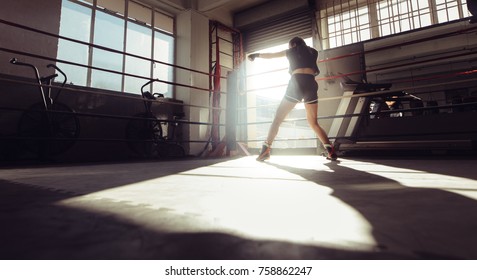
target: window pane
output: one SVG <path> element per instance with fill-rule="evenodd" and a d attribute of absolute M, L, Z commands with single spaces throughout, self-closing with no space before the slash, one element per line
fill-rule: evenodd
<path fill-rule="evenodd" d="M 95 25 L 94 44 L 103 46 L 120 51 L 123 51 L 124 37 L 124 20 L 115 16 L 110 15 L 103 12 L 97 11 Z M 99 49 L 94 49 L 93 54 L 93 66 L 121 72 L 122 71 L 123 55 Z M 113 90 L 121 90 L 121 75 L 97 70 L 93 70 L 91 85 L 95 87 L 103 88 Z"/>
<path fill-rule="evenodd" d="M 66 37 L 86 42 L 89 42 L 90 37 L 91 15 L 91 9 L 67 1 L 63 1 L 62 6 L 60 24 L 60 35 Z M 64 39 L 60 39 L 58 45 L 58 59 L 85 65 L 88 65 L 88 46 L 72 42 Z M 58 63 L 57 66 L 65 72 L 68 78 L 68 81 L 78 85 L 86 86 L 87 82 L 87 68 L 64 63 Z"/>
<path fill-rule="evenodd" d="M 390 24 L 385 24 L 381 25 L 381 36 L 383 36 L 390 35 L 391 33 L 391 28 Z"/>
<path fill-rule="evenodd" d="M 343 46 L 342 37 L 343 36 L 339 36 L 335 38 L 337 39 L 336 40 L 335 42 L 336 46 Z"/>
<path fill-rule="evenodd" d="M 115 16 L 107 14 L 97 10 L 95 23 L 94 44 L 95 44 L 121 51 L 123 50 L 124 38 L 124 20 Z"/>
<path fill-rule="evenodd" d="M 401 31 L 402 32 L 406 31 L 411 30 L 410 24 L 409 20 L 405 19 L 406 20 L 402 20 L 400 21 Z"/>
<path fill-rule="evenodd" d="M 472 15 L 468 9 L 467 5 L 467 1 L 474 1 L 472 0 L 462 0 L 462 8 L 464 16 L 464 17 L 468 17 L 472 16 Z"/>
<path fill-rule="evenodd" d="M 66 40 L 60 39 L 58 46 L 58 54 L 57 56 L 59 60 L 70 61 L 68 62 L 77 63 L 83 65 L 88 65 L 88 53 L 89 55 L 88 47 L 86 46 L 71 42 Z M 72 83 L 76 85 L 87 86 L 87 76 L 88 68 L 65 63 L 57 63 L 57 66 L 67 75 L 68 83 Z"/>
<path fill-rule="evenodd" d="M 60 24 L 60 35 L 70 38 L 85 42 L 89 42 L 90 38 L 91 20 L 91 9 L 68 1 L 63 1 L 62 6 Z"/>
<path fill-rule="evenodd" d="M 137 55 L 149 58 L 151 57 L 152 33 L 151 29 L 134 23 L 128 22 L 127 31 L 126 52 Z"/>
<path fill-rule="evenodd" d="M 441 10 L 437 12 L 438 16 L 438 21 L 439 23 L 446 22 L 448 21 L 447 12 L 446 10 Z"/>
<path fill-rule="evenodd" d="M 139 76 L 145 78 L 138 78 L 129 76 L 125 76 L 125 92 L 140 94 L 140 89 L 150 78 L 151 67 L 151 63 L 142 59 L 137 58 L 128 56 L 126 58 L 126 73 Z"/>
<path fill-rule="evenodd" d="M 401 14 L 407 14 L 412 11 L 410 10 L 409 9 L 410 5 L 411 5 L 410 1 L 405 1 L 407 2 L 401 2 L 400 11 Z"/>
<path fill-rule="evenodd" d="M 343 23 L 344 30 L 345 29 L 350 29 L 351 27 L 351 21 L 349 20 L 345 20 Z"/>
<path fill-rule="evenodd" d="M 155 32 L 154 53 L 154 60 L 168 63 L 173 65 L 174 53 L 174 41 L 173 37 L 163 34 L 159 32 Z M 162 64 L 156 63 L 155 62 L 153 76 L 154 78 L 171 82 L 173 81 L 173 67 Z M 173 86 L 169 84 L 161 83 L 154 83 L 154 87 L 153 91 L 158 93 L 162 93 L 168 97 L 172 97 L 173 91 Z"/>
<path fill-rule="evenodd" d="M 371 39 L 371 35 L 369 29 L 365 29 L 365 30 L 360 31 L 360 36 L 362 41 Z"/>
<path fill-rule="evenodd" d="M 449 9 L 448 8 L 449 20 L 450 21 L 459 19 L 459 14 L 458 7 L 455 6 Z"/>
<path fill-rule="evenodd" d="M 379 8 L 378 18 L 380 19 L 384 19 L 389 18 L 389 13 L 387 8 L 381 8 L 380 10 Z"/>
<path fill-rule="evenodd" d="M 150 28 L 129 22 L 127 31 L 126 52 L 129 54 L 134 54 L 142 57 L 151 58 L 152 39 L 151 30 Z M 145 79 L 138 78 L 127 76 L 125 76 L 125 91 L 133 93 L 140 93 L 140 89 L 143 84 L 147 82 L 147 79 L 151 78 L 151 61 L 128 56 L 126 56 L 126 63 L 125 72 L 131 74 L 145 77 Z"/>
<path fill-rule="evenodd" d="M 361 24 L 365 24 L 369 23 L 369 19 L 368 15 L 363 15 L 359 16 L 359 23 Z"/>
<path fill-rule="evenodd" d="M 101 68 L 121 72 L 122 70 L 122 60 L 123 56 L 120 54 L 110 52 L 98 49 L 93 50 L 93 66 Z M 92 70 L 92 77 L 91 86 L 99 88 L 121 91 L 121 87 L 122 75 L 103 71 L 97 70 Z"/>

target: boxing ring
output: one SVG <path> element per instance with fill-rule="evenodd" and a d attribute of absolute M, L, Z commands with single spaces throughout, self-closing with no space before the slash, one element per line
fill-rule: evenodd
<path fill-rule="evenodd" d="M 257 134 L 257 127 L 267 130 L 278 102 L 259 104 L 254 100 L 256 91 L 269 90 L 281 91 L 286 83 L 272 87 L 247 88 L 248 80 L 265 75 L 274 75 L 273 71 L 249 75 L 247 71 L 240 32 L 215 22 L 210 22 L 210 34 L 209 72 L 200 71 L 80 41 L 0 19 L 2 25 L 115 53 L 167 66 L 181 72 L 202 76 L 209 80 L 209 88 L 172 81 L 158 79 L 61 60 L 38 53 L 31 53 L 2 46 L 0 51 L 19 58 L 20 63 L 27 63 L 31 58 L 46 63 L 62 63 L 144 80 L 143 87 L 134 94 L 58 83 L 43 83 L 27 78 L 2 75 L 0 79 L 2 86 L 1 125 L 0 140 L 2 144 L 1 157 L 5 160 L 18 160 L 42 158 L 53 158 L 59 160 L 87 160 L 91 156 L 104 153 L 96 158 L 113 160 L 157 158 L 215 157 L 254 153 L 264 139 L 264 135 Z M 470 150 L 476 147 L 477 129 L 471 119 L 475 119 L 477 103 L 476 27 L 461 20 L 450 24 L 437 26 L 429 36 L 424 31 L 395 36 L 384 43 L 378 40 L 320 52 L 319 66 L 322 73 L 316 78 L 319 85 L 319 121 L 342 154 L 355 151 L 379 149 Z M 308 134 L 300 137 L 278 137 L 274 148 L 280 151 L 281 143 L 306 143 L 307 149 L 320 154 L 320 144 L 316 136 Z M 44 94 L 47 90 L 61 96 L 61 104 L 45 110 L 38 104 L 38 88 Z M 208 106 L 186 102 L 175 98 L 182 89 L 192 90 L 203 99 L 208 99 Z M 291 114 L 282 127 L 307 127 L 306 118 Z M 172 98 L 153 91 L 154 82 L 173 86 L 175 94 Z M 190 120 L 190 111 L 196 109 L 208 112 L 208 121 Z M 298 151 L 294 145 L 284 145 L 283 150 Z M 190 135 L 193 127 L 199 127 L 203 133 Z M 266 110 L 266 118 L 257 117 L 259 110 Z M 39 70 L 59 74 L 59 70 L 53 72 L 38 65 Z"/>
<path fill-rule="evenodd" d="M 104 152 L 103 159 L 141 159 L 145 158 L 180 159 L 192 156 L 207 157 L 224 155 L 225 109 L 220 97 L 227 92 L 221 89 L 221 82 L 226 87 L 227 75 L 221 75 L 221 71 L 228 72 L 233 70 L 233 63 L 237 63 L 240 55 L 240 39 L 237 32 L 215 22 L 210 23 L 211 43 L 215 51 L 210 53 L 210 73 L 164 62 L 80 41 L 16 23 L 0 20 L 0 24 L 12 29 L 41 35 L 46 38 L 60 39 L 86 46 L 169 67 L 187 75 L 198 74 L 210 81 L 208 88 L 169 80 L 154 79 L 134 74 L 62 60 L 39 53 L 32 53 L 1 46 L 0 51 L 11 56 L 10 66 L 6 60 L 4 66 L 12 68 L 23 67 L 26 78 L 3 74 L 0 78 L 3 97 L 1 109 L 3 117 L 0 139 L 4 145 L 1 152 L 2 158 L 8 160 L 40 159 L 71 160 L 77 158 L 84 160 Z M 134 93 L 113 91 L 69 84 L 67 75 L 54 64 L 68 65 L 142 80 L 142 86 Z M 189 104 L 170 96 L 177 96 L 182 89 L 192 90 L 203 99 L 209 99 L 209 105 L 197 104 Z M 195 121 L 190 119 L 191 110 L 208 111 L 208 121 Z M 154 92 L 154 84 L 163 84 L 173 86 L 176 93 Z M 206 131 L 199 135 L 189 136 L 192 126 L 199 127 L 199 131 Z M 48 83 L 44 82 L 44 73 L 50 74 Z M 56 78 L 62 78 L 64 83 L 52 81 Z M 232 65 L 228 65 L 228 59 L 234 60 Z M 51 66 L 57 68 L 52 72 Z"/>
<path fill-rule="evenodd" d="M 444 153 L 448 151 L 467 151 L 475 149 L 477 127 L 470 120 L 475 118 L 477 95 L 475 36 L 477 28 L 464 20 L 425 29 L 408 34 L 395 35 L 385 41 L 375 40 L 320 52 L 319 66 L 322 73 L 316 78 L 319 84 L 319 121 L 339 150 L 342 155 L 363 152 L 391 150 L 399 154 L 408 149 L 411 153 L 430 152 Z M 320 144 L 316 137 L 298 138 L 278 138 L 279 142 L 296 141 L 314 141 L 320 153 Z M 284 125 L 292 126 L 301 123 L 306 129 L 306 118 L 289 116 Z M 238 109 L 249 112 L 268 106 L 273 113 L 278 103 Z M 269 125 L 270 121 L 252 121 L 248 120 L 238 125 L 245 127 L 253 125 Z M 265 136 L 262 134 L 260 139 L 248 138 L 247 143 L 255 148 L 259 147 Z M 284 91 L 285 83 L 276 87 Z M 249 95 L 263 88 L 250 90 Z"/>

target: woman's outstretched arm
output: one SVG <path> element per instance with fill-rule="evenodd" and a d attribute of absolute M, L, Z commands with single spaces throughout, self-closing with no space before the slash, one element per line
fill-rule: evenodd
<path fill-rule="evenodd" d="M 254 61 L 255 58 L 260 58 L 269 59 L 282 57 L 286 56 L 286 50 L 283 50 L 283 51 L 271 53 L 258 53 L 250 54 L 248 57 L 249 60 Z"/>

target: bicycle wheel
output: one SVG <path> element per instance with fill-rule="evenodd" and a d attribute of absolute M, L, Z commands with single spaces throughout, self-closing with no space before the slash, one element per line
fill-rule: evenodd
<path fill-rule="evenodd" d="M 146 113 L 134 115 L 135 119 L 130 120 L 127 125 L 125 135 L 127 142 L 129 148 L 135 153 L 143 157 L 153 157 L 157 156 L 157 144 L 162 138 L 162 128 L 159 120 L 158 120 L 153 116 Z"/>
<path fill-rule="evenodd" d="M 20 142 L 31 152 L 42 155 L 46 154 L 51 155 L 58 155 L 65 152 L 75 144 L 80 132 L 80 126 L 79 119 L 69 107 L 61 103 L 56 103 L 51 106 L 51 110 L 48 112 L 45 111 L 43 103 L 36 103 L 29 108 L 21 117 L 18 126 L 18 136 L 26 138 Z"/>

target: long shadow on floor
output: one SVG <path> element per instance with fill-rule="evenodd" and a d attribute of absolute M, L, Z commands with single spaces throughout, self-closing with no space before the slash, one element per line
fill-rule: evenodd
<path fill-rule="evenodd" d="M 83 195 L 136 183 L 182 173 L 194 169 L 212 165 L 228 160 L 226 159 L 206 159 L 204 160 L 157 161 L 118 162 L 112 163 L 70 164 L 46 165 L 19 166 L 5 167 L 0 169 L 0 178 L 10 181 L 19 183 L 39 185 L 44 187 L 59 188 L 65 191 L 73 192 L 77 195 Z"/>
<path fill-rule="evenodd" d="M 407 253 L 410 258 L 435 259 L 477 259 L 477 201 L 450 192 L 429 188 L 410 188 L 388 178 L 357 170 L 332 162 L 326 164 L 332 172 L 304 169 L 271 163 L 268 164 L 289 172 L 296 174 L 308 180 L 333 189 L 332 195 L 357 210 L 372 225 L 372 234 L 379 247 L 385 251 Z"/>
<path fill-rule="evenodd" d="M 377 252 L 360 252 L 276 241 L 250 239 L 219 232 L 190 232 L 170 229 L 166 222 L 172 221 L 177 225 L 195 223 L 194 215 L 178 215 L 163 209 L 153 209 L 143 206 L 105 200 L 100 204 L 106 209 L 116 209 L 134 214 L 132 218 L 161 219 L 154 224 L 165 226 L 152 228 L 147 224 L 141 223 L 107 212 L 88 210 L 88 200 L 79 208 L 66 207 L 59 202 L 79 196 L 67 189 L 50 189 L 0 179 L 0 259 L 415 259 L 477 259 L 477 248 L 475 238 L 477 231 L 477 206 L 476 201 L 441 190 L 408 188 L 390 179 L 335 164 L 328 165 L 333 172 L 299 169 L 288 166 L 272 164 L 278 168 L 294 173 L 308 180 L 333 189 L 333 195 L 359 211 L 373 227 L 373 236 L 379 245 Z M 107 183 L 96 182 L 92 190 L 96 191 L 178 172 L 178 168 L 160 164 L 158 170 L 150 169 L 138 174 L 121 165 L 114 169 L 118 174 L 106 174 L 100 171 L 84 174 L 72 174 L 72 182 L 84 176 L 93 181 L 108 175 Z M 180 165 L 179 170 L 188 170 L 205 165 L 192 162 Z"/>
<path fill-rule="evenodd" d="M 286 242 L 247 239 L 229 234 L 214 232 L 172 232 L 167 229 L 152 229 L 125 219 L 118 215 L 63 207 L 59 202 L 75 195 L 70 193 L 0 180 L 0 224 L 2 229 L 0 233 L 0 259 L 19 260 L 38 260 L 42 259 L 57 260 L 87 259 L 91 260 L 110 259 L 170 259 L 174 260 L 219 259 L 399 259 L 403 257 L 398 254 L 383 252 L 358 252 L 303 245 Z M 189 223 L 195 218 L 167 213 L 156 213 L 160 210 L 108 201 L 103 201 L 104 208 L 122 208 L 122 211 L 133 212 L 138 216 L 146 216 L 175 221 L 175 223 Z"/>

